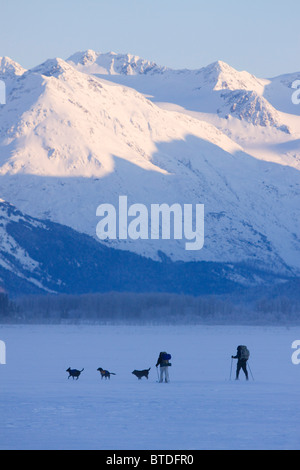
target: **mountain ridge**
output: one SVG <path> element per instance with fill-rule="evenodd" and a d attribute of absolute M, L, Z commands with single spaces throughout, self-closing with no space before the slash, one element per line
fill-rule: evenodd
<path fill-rule="evenodd" d="M 212 295 L 236 293 L 243 293 L 246 287 L 259 285 L 271 288 L 275 282 L 280 283 L 293 282 L 293 276 L 279 276 L 259 268 L 241 263 L 173 262 L 162 254 L 159 262 L 130 252 L 116 249 L 100 244 L 92 237 L 75 231 L 68 227 L 45 220 L 40 220 L 24 214 L 11 204 L 1 199 L 0 204 L 0 238 L 2 242 L 0 253 L 0 290 L 15 298 L 23 295 L 34 294 L 82 294 L 102 292 L 160 292 L 193 295 Z"/>
<path fill-rule="evenodd" d="M 42 220 L 46 219 L 96 239 L 96 208 L 101 203 L 117 204 L 119 195 L 127 195 L 130 203 L 141 203 L 149 207 L 151 203 L 205 204 L 205 245 L 198 253 L 187 253 L 179 240 L 111 241 L 97 244 L 158 261 L 164 256 L 172 261 L 226 263 L 252 265 L 283 276 L 299 274 L 299 203 L 300 185 L 297 159 L 300 152 L 292 147 L 275 158 L 269 143 L 274 146 L 291 145 L 298 137 L 291 122 L 285 122 L 288 115 L 274 108 L 262 95 L 269 82 L 235 70 L 220 60 L 197 71 L 173 71 L 128 54 L 125 62 L 118 54 L 111 53 L 110 60 L 114 59 L 113 74 L 86 73 L 63 59 L 50 59 L 29 70 L 15 68 L 18 74 L 2 67 L 9 80 L 6 106 L 0 107 L 0 176 L 1 196 L 29 216 Z M 170 103 L 159 103 L 155 98 L 156 91 L 173 93 L 177 107 L 171 109 Z M 201 106 L 198 111 L 190 111 L 189 102 L 180 110 L 180 102 L 187 100 L 182 90 L 191 92 L 193 107 Z M 90 57 L 81 60 L 83 68 L 100 57 L 89 51 Z M 141 90 L 142 84 L 148 89 L 150 96 Z M 179 88 L 169 87 L 176 82 Z M 263 139 L 258 147 L 258 136 Z"/>

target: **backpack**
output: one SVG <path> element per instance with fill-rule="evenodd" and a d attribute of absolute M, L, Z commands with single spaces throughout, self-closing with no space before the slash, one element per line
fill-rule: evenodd
<path fill-rule="evenodd" d="M 162 356 L 162 360 L 167 361 L 169 361 L 171 359 L 171 355 L 167 353 L 163 353 Z"/>
<path fill-rule="evenodd" d="M 243 359 L 248 360 L 250 356 L 250 353 L 247 347 L 243 345 L 242 345 L 238 347 L 240 351 L 240 359 Z"/>

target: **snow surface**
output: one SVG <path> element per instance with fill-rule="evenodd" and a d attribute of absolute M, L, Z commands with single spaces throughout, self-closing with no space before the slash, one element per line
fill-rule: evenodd
<path fill-rule="evenodd" d="M 299 423 L 300 366 L 292 365 L 292 342 L 300 337 L 300 328 L 232 326 L 101 326 L 92 325 L 5 326 L 0 326 L 0 339 L 6 343 L 7 365 L 0 365 L 0 404 L 1 424 L 0 449 L 89 449 L 122 450 L 267 449 L 300 450 Z M 242 374 L 239 382 L 229 380 L 231 357 L 238 344 L 246 344 L 252 352 L 249 363 L 255 380 L 246 382 Z M 158 384 L 155 366 L 158 354 L 162 349 L 172 353 L 171 383 Z M 78 381 L 67 380 L 66 368 L 86 368 Z M 135 369 L 143 369 L 151 367 L 149 378 L 139 381 L 130 373 Z M 96 369 L 100 366 L 116 373 L 109 381 L 101 380 Z"/>

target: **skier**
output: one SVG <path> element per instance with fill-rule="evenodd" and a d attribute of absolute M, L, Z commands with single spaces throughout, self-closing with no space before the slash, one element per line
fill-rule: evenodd
<path fill-rule="evenodd" d="M 234 359 L 238 359 L 236 373 L 236 380 L 240 379 L 239 378 L 239 374 L 241 369 L 244 371 L 246 378 L 247 381 L 248 379 L 247 362 L 249 358 L 250 354 L 249 351 L 246 346 L 241 345 L 237 347 L 237 352 L 236 356 L 231 356 L 233 360 Z"/>
<path fill-rule="evenodd" d="M 169 381 L 169 371 L 168 369 L 171 365 L 169 361 L 171 359 L 171 355 L 166 353 L 167 352 L 160 352 L 156 365 L 156 369 L 159 365 L 160 367 L 160 377 L 159 382 L 162 383 L 164 378 L 165 380 L 165 382 L 168 383 Z"/>

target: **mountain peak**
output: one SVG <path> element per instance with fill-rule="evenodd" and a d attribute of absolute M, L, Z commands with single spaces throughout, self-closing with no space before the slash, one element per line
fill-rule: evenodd
<path fill-rule="evenodd" d="M 79 64 L 83 65 L 87 65 L 95 62 L 96 61 L 99 54 L 94 51 L 95 50 L 89 49 L 85 51 L 80 51 L 74 54 L 67 59 L 67 62 L 72 62 L 77 65 Z"/>
<path fill-rule="evenodd" d="M 8 57 L 0 57 L 0 76 L 5 77 L 10 77 L 21 76 L 26 70 L 19 64 L 10 58 Z"/>
<path fill-rule="evenodd" d="M 58 58 L 53 58 L 55 59 L 49 59 L 44 62 L 36 67 L 35 67 L 29 71 L 40 74 L 46 76 L 50 77 L 51 76 L 56 76 L 56 77 L 67 71 L 73 70 L 72 69 L 71 65 L 70 65 L 62 59 Z"/>
<path fill-rule="evenodd" d="M 200 69 L 198 73 L 203 76 L 204 81 L 209 87 L 213 87 L 214 90 L 248 90 L 255 91 L 259 94 L 263 92 L 264 86 L 264 81 L 245 71 L 239 71 L 221 60 L 218 60 Z"/>
<path fill-rule="evenodd" d="M 218 60 L 208 65 L 206 68 L 209 69 L 209 68 L 213 70 L 220 71 L 234 71 L 235 69 L 225 62 L 221 60 Z"/>
<path fill-rule="evenodd" d="M 112 51 L 104 53 L 98 53 L 89 49 L 83 52 L 78 52 L 74 54 L 67 59 L 67 62 L 82 72 L 106 75 L 136 75 L 158 73 L 167 70 L 167 68 L 158 66 L 156 63 L 143 59 L 136 55 L 128 54 L 118 54 Z"/>

